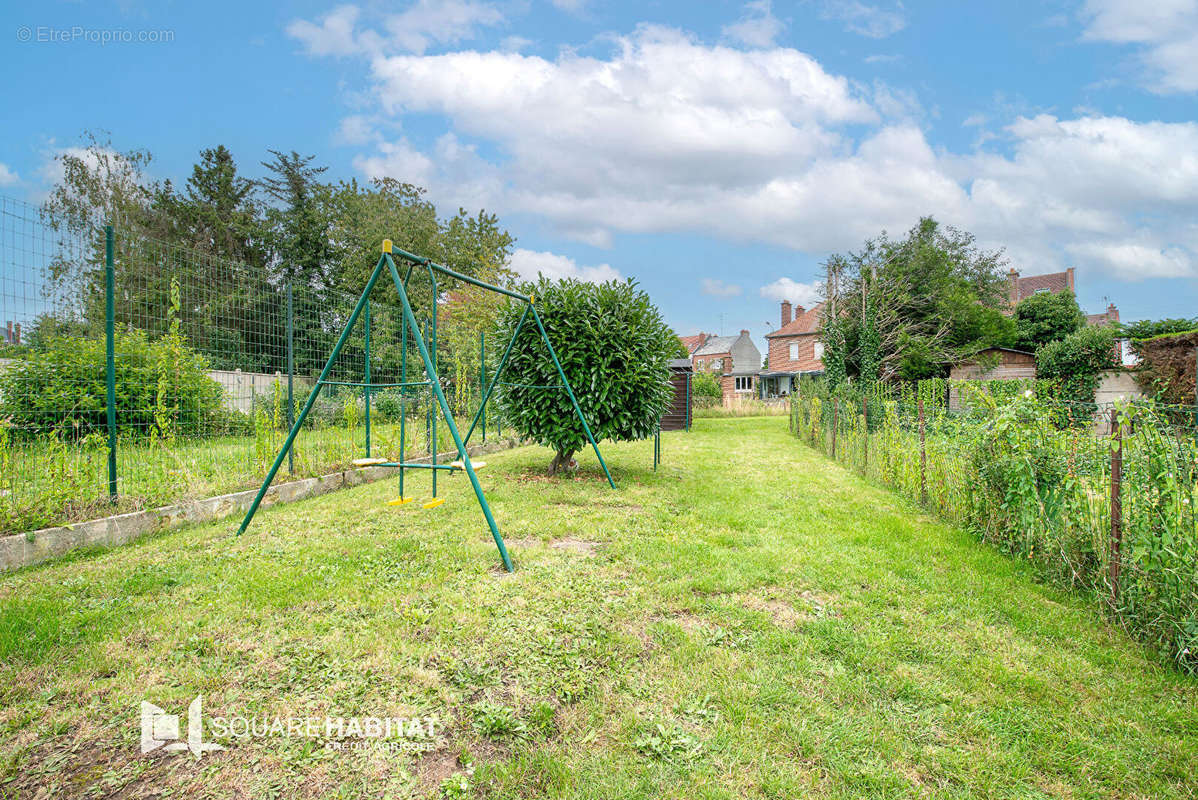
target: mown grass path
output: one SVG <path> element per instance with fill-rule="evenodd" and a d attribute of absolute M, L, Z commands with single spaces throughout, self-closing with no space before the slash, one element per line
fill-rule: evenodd
<path fill-rule="evenodd" d="M 109 552 L 86 554 L 0 579 L 0 796 L 101 797 L 490 797 L 654 798 L 937 797 L 1166 798 L 1198 794 L 1198 681 L 1178 674 L 1095 614 L 1083 599 L 1038 582 L 1030 569 L 820 457 L 787 435 L 785 418 L 699 420 L 694 431 L 663 436 L 663 467 L 652 473 L 650 442 L 604 447 L 621 490 L 608 491 L 590 454 L 576 480 L 543 479 L 548 451 L 531 447 L 491 457 L 481 476 L 519 569 L 505 576 L 464 477 L 443 480 L 448 502 L 434 510 L 386 507 L 395 486 L 382 482 L 265 512 L 242 539 L 231 538 L 232 521 L 184 529 Z M 229 748 L 197 760 L 186 754 L 138 755 L 138 707 L 143 698 L 180 715 L 200 692 L 208 715 L 283 716 L 436 715 L 441 736 L 432 754 L 332 751 L 305 739 L 217 740 Z M 464 795 L 442 783 L 458 775 L 468 778 Z"/>

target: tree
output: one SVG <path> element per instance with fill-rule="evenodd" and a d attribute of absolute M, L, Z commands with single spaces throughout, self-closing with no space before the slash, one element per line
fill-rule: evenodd
<path fill-rule="evenodd" d="M 1058 382 L 1063 398 L 1072 402 L 1093 403 L 1100 372 L 1116 367 L 1115 342 L 1116 330 L 1111 326 L 1099 326 L 1086 326 L 1072 332 L 1063 338 L 1045 344 L 1036 351 L 1037 377 Z"/>
<path fill-rule="evenodd" d="M 1049 343 L 1064 339 L 1084 326 L 1086 319 L 1077 302 L 1073 291 L 1066 290 L 1058 293 L 1046 292 L 1032 295 L 1018 302 L 1014 314 L 1016 329 L 1016 346 L 1032 352 Z"/>
<path fill-rule="evenodd" d="M 945 363 L 973 354 L 987 346 L 1010 344 L 1014 329 L 1001 313 L 1005 298 L 1004 253 L 978 249 L 973 236 L 925 217 L 901 239 L 891 239 L 885 234 L 867 241 L 861 251 L 830 257 L 827 293 L 834 277 L 836 301 L 825 308 L 825 371 L 833 388 L 842 372 L 868 381 L 898 378 L 913 380 L 943 374 Z"/>
<path fill-rule="evenodd" d="M 537 311 L 596 440 L 640 440 L 653 434 L 672 396 L 667 363 L 674 353 L 676 338 L 646 294 L 633 281 L 593 284 L 571 279 L 555 282 L 542 277 L 537 283 L 524 286 L 523 291 L 535 297 Z M 548 474 L 573 467 L 573 455 L 589 443 L 533 319 L 528 318 L 516 339 L 496 397 L 500 413 L 521 435 L 555 450 Z M 505 343 L 513 336 L 524 307 L 509 303 L 500 318 L 496 342 Z"/>

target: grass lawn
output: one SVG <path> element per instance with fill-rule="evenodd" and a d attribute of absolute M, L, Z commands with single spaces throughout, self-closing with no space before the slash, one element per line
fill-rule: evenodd
<path fill-rule="evenodd" d="M 693 432 L 663 434 L 663 467 L 651 472 L 651 442 L 604 447 L 620 490 L 605 487 L 592 454 L 582 454 L 583 473 L 572 481 L 542 478 L 549 452 L 529 447 L 490 457 L 481 477 L 518 568 L 505 575 L 464 477 L 445 479 L 447 502 L 435 510 L 387 507 L 394 484 L 373 484 L 260 513 L 246 537 L 230 538 L 235 521 L 186 528 L 111 551 L 81 555 L 0 579 L 0 797 L 375 797 L 768 798 L 953 797 L 1168 798 L 1198 795 L 1198 680 L 1180 675 L 1096 615 L 1083 599 L 1038 582 L 1030 567 L 930 518 L 796 442 L 777 417 L 699 420 Z M 145 699 L 179 715 L 202 692 L 206 716 L 435 716 L 438 741 L 432 753 L 326 749 L 320 740 L 210 738 L 228 749 L 206 755 L 139 753 L 138 705 Z"/>

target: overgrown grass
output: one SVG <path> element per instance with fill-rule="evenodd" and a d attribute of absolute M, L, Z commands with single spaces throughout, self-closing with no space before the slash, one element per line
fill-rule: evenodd
<path fill-rule="evenodd" d="M 759 399 L 750 397 L 736 397 L 728 406 L 718 401 L 710 405 L 701 403 L 694 404 L 692 412 L 692 418 L 728 418 L 774 416 L 786 416 L 789 412 L 789 407 L 785 400 L 766 402 Z"/>
<path fill-rule="evenodd" d="M 653 473 L 650 442 L 604 447 L 620 489 L 609 490 L 589 453 L 576 479 L 545 479 L 548 451 L 530 447 L 491 456 L 481 477 L 518 568 L 505 575 L 464 477 L 443 480 L 447 502 L 435 510 L 386 506 L 395 485 L 378 483 L 262 512 L 246 536 L 233 538 L 234 520 L 169 532 L 114 551 L 86 554 L 0 578 L 0 795 L 77 797 L 457 797 L 836 798 L 1193 797 L 1198 789 L 1198 682 L 1171 669 L 1067 592 L 1038 583 L 1034 571 L 833 464 L 789 437 L 784 420 L 772 419 L 700 420 L 691 433 L 663 433 L 663 467 Z M 229 749 L 197 759 L 185 754 L 138 755 L 138 707 L 143 698 L 179 715 L 202 692 L 207 715 L 435 715 L 441 736 L 431 754 L 335 751 L 297 739 L 220 740 Z"/>
<path fill-rule="evenodd" d="M 179 437 L 168 440 L 126 436 L 117 443 L 118 503 L 114 506 L 108 497 L 108 441 L 98 434 L 79 441 L 66 441 L 49 434 L 28 440 L 6 439 L 0 428 L 0 534 L 26 531 L 256 487 L 262 481 L 287 433 L 274 424 L 258 426 L 253 435 L 213 437 Z M 300 478 L 314 476 L 349 467 L 353 459 L 365 456 L 365 428 L 359 419 L 351 425 L 306 427 L 297 439 L 293 460 L 284 464 L 281 476 Z M 372 427 L 372 456 L 399 457 L 399 424 L 376 422 Z M 406 429 L 409 458 L 428 453 L 425 420 L 423 414 L 410 417 Z M 444 421 L 438 416 L 438 450 L 452 449 L 452 440 Z M 463 432 L 471 420 L 457 420 Z M 471 443 L 482 440 L 480 428 Z"/>

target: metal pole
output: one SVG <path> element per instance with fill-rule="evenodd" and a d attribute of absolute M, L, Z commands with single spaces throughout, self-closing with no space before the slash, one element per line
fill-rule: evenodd
<path fill-rule="evenodd" d="M 692 409 L 691 411 L 692 397 L 692 372 L 685 373 L 686 385 L 686 429 L 689 433 L 691 429 Z"/>
<path fill-rule="evenodd" d="M 1110 515 L 1111 519 L 1110 544 L 1109 579 L 1111 591 L 1111 606 L 1117 607 L 1121 566 L 1122 515 L 1121 490 L 1122 454 L 1122 433 L 1118 417 L 1118 409 L 1112 409 L 1110 415 L 1113 441 L 1111 451 Z"/>
<path fill-rule="evenodd" d="M 465 437 L 464 441 L 468 444 L 474 430 L 479 421 L 485 407 L 505 368 L 517 339 L 525 322 L 530 306 L 526 304 L 522 314 L 489 386 L 487 388 L 479 409 Z"/>
<path fill-rule="evenodd" d="M 426 419 L 426 428 L 430 453 L 430 463 L 435 467 L 437 463 L 437 420 L 433 411 L 433 404 L 430 397 Z M 430 383 L 434 383 L 439 387 L 439 376 L 436 372 L 435 339 L 435 330 L 431 328 L 431 321 L 425 325 L 425 340 L 430 340 L 430 330 L 432 334 L 432 373 L 429 377 Z M 432 471 L 432 498 L 437 498 L 437 470 Z"/>
<path fill-rule="evenodd" d="M 401 404 L 401 420 L 399 460 L 401 464 L 399 471 L 399 499 L 404 499 L 404 468 L 402 464 L 406 459 L 406 407 L 407 387 L 402 387 L 400 396 Z M 401 340 L 401 383 L 407 383 L 407 372 L 406 367 L 408 347 L 408 329 L 406 323 L 402 325 Z"/>
<path fill-rule="evenodd" d="M 393 280 L 399 294 L 406 324 L 410 326 L 414 337 L 436 400 L 444 416 L 468 477 L 472 485 L 506 569 L 511 572 L 514 568 L 483 492 L 465 445 L 461 438 L 433 368 L 433 362 L 419 333 L 419 328 L 393 261 L 388 255 L 383 256 L 389 267 Z M 435 476 L 439 470 L 433 469 L 431 473 Z"/>
<path fill-rule="evenodd" d="M 486 414 L 485 412 L 486 404 L 485 394 L 486 384 L 485 343 L 485 331 L 480 331 L 479 335 L 480 347 L 480 409 L 479 414 L 482 424 L 482 441 L 485 445 L 486 439 Z"/>
<path fill-rule="evenodd" d="M 286 361 L 288 377 L 287 390 L 287 422 L 289 430 L 294 423 L 295 412 L 294 397 L 294 335 L 293 312 L 293 293 L 292 282 L 288 280 L 285 287 L 286 301 Z M 288 450 L 288 463 L 289 473 L 294 474 L 294 456 L 292 450 Z"/>
<path fill-rule="evenodd" d="M 109 497 L 112 503 L 118 502 L 117 475 L 117 440 L 114 331 L 115 321 L 114 231 L 112 226 L 108 224 L 105 228 L 105 304 L 106 368 L 106 415 L 108 439 L 108 463 Z"/>
<path fill-rule="evenodd" d="M 616 489 L 614 482 L 604 461 L 584 415 L 572 390 L 571 386 L 557 357 L 544 326 L 534 305 L 530 301 L 529 306 L 532 310 L 533 316 L 536 322 L 549 351 L 552 360 L 567 391 L 575 410 L 581 421 L 585 432 L 602 467 L 611 488 Z"/>
<path fill-rule="evenodd" d="M 366 385 L 364 389 L 365 454 L 367 458 L 371 458 L 371 389 L 369 385 L 371 381 L 371 355 L 370 351 L 371 337 L 371 315 L 369 298 L 364 308 L 364 347 L 365 351 L 364 378 Z"/>
<path fill-rule="evenodd" d="M 238 530 L 238 535 L 244 533 L 259 507 L 284 458 L 291 447 L 303 423 L 310 412 L 326 379 L 358 319 L 385 262 L 384 257 L 380 259 L 368 280 L 366 287 L 354 308 L 302 410 L 292 427 L 285 441 L 247 512 Z"/>
<path fill-rule="evenodd" d="M 918 415 L 920 450 L 920 491 L 921 503 L 926 505 L 927 501 L 926 470 L 925 422 L 923 396 L 918 397 Z"/>
<path fill-rule="evenodd" d="M 660 460 L 660 435 L 661 431 L 659 426 L 655 432 L 654 443 L 654 458 L 653 468 L 656 473 Z"/>

